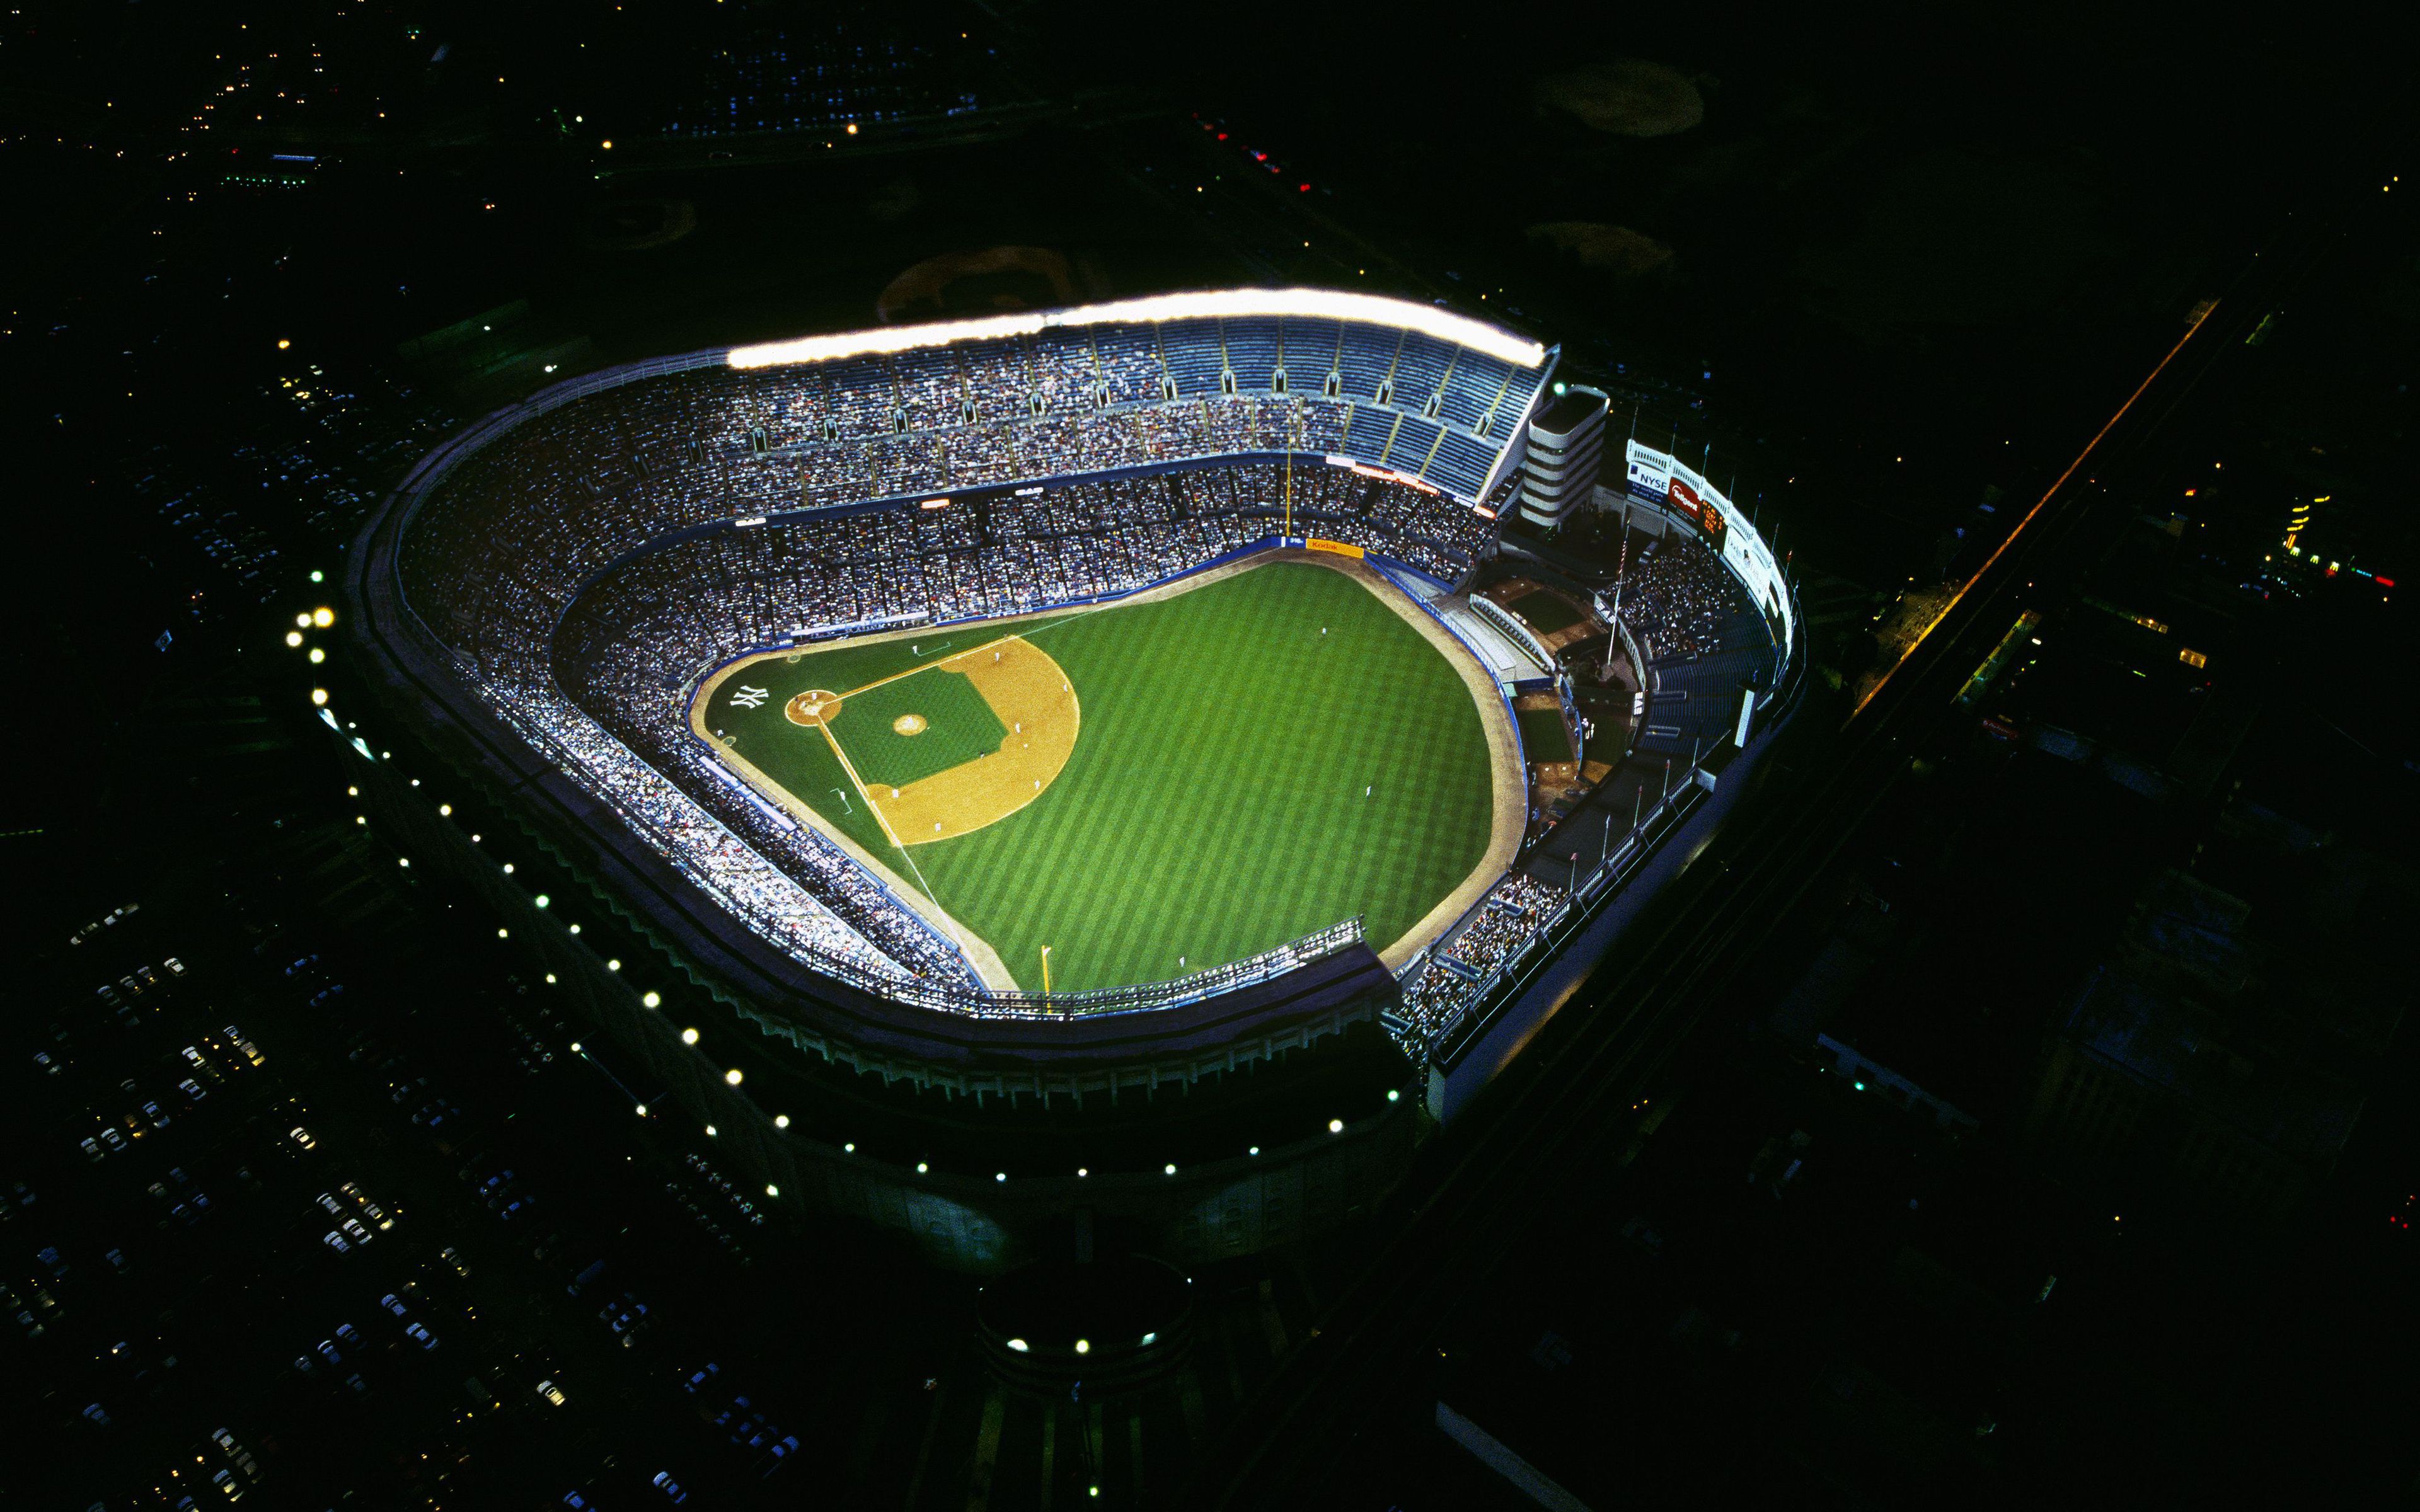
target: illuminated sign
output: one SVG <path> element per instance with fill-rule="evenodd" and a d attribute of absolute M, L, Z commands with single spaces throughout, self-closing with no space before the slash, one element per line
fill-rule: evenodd
<path fill-rule="evenodd" d="M 918 506 L 920 509 L 928 511 L 943 509 L 951 505 L 952 500 L 946 496 L 921 501 Z"/>

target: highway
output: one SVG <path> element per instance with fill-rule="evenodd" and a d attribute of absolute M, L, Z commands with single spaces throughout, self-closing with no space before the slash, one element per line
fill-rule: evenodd
<path fill-rule="evenodd" d="M 2171 349 L 2147 351 L 2144 378 L 1907 654 L 1842 726 L 1807 707 L 1769 758 L 1767 784 L 1652 907 L 1474 1113 L 1437 1140 L 1385 1217 L 1364 1269 L 1327 1304 L 1312 1331 L 1203 1458 L 1196 1505 L 1234 1509 L 1338 1501 L 1349 1489 L 1324 1485 L 1350 1437 L 1402 1396 L 1446 1319 L 1528 1232 L 1530 1219 L 1572 1199 L 1567 1174 L 1628 1138 L 1631 1111 L 1666 1063 L 1922 751 L 1973 716 L 1951 702 L 1965 678 L 2019 611 L 2091 565 L 2107 535 L 2095 527 L 2137 506 L 2125 498 L 2165 457 L 2158 440 L 2167 419 L 2244 359 L 2245 336 L 2337 240 L 2343 218 L 2304 213 L 2288 218 Z"/>

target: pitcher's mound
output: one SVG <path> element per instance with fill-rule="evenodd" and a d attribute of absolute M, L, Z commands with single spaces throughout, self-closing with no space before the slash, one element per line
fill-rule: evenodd
<path fill-rule="evenodd" d="M 802 692 L 792 697 L 784 706 L 784 715 L 792 723 L 807 726 L 826 724 L 837 715 L 842 705 L 841 696 L 831 691 L 819 689 Z"/>
<path fill-rule="evenodd" d="M 892 727 L 896 733 L 905 736 L 911 736 L 924 732 L 928 728 L 925 717 L 911 713 L 903 715 L 892 721 Z"/>

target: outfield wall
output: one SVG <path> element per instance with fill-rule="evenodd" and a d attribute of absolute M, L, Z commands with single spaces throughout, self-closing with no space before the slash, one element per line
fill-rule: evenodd
<path fill-rule="evenodd" d="M 1796 636 L 1797 593 L 1751 523 L 1708 486 L 1699 497 L 1701 508 L 1718 510 L 1723 560 L 1767 622 L 1781 654 L 1776 674 L 1757 699 L 1758 718 L 1744 748 L 1719 741 L 1578 887 L 1573 904 L 1488 980 L 1457 1022 L 1435 1038 L 1428 1047 L 1425 1105 L 1442 1122 L 1463 1115 L 1544 1026 L 1593 979 L 1641 909 L 1696 859 L 1761 774 L 1762 762 L 1804 691 L 1806 657 Z M 1633 442 L 1633 496 L 1670 517 L 1677 514 L 1664 497 L 1671 478 L 1702 486 L 1699 474 Z M 1619 630 L 1636 666 L 1640 651 L 1624 625 Z M 1649 458 L 1647 482 L 1639 483 L 1638 458 Z M 1737 719 L 1733 704 L 1724 722 Z"/>

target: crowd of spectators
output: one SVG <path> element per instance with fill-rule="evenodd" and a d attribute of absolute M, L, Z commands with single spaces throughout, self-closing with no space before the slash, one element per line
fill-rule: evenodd
<path fill-rule="evenodd" d="M 1202 353 L 1226 361 L 1218 322 L 1189 322 L 1187 392 L 1179 393 L 1166 329 L 1115 326 L 758 370 L 694 365 L 597 389 L 531 414 L 459 458 L 422 500 L 398 548 L 406 598 L 489 702 L 761 933 L 811 964 L 907 980 L 971 983 L 963 955 L 833 844 L 737 785 L 689 733 L 684 697 L 699 672 L 743 650 L 885 625 L 1000 616 L 1131 592 L 1280 533 L 1282 527 L 1362 547 L 1453 583 L 1491 547 L 1495 523 L 1447 493 L 1326 463 L 1344 448 L 1348 413 L 1374 397 L 1313 386 L 1200 389 Z M 1410 406 L 1455 380 L 1450 352 L 1420 353 L 1423 391 L 1388 401 Z M 1501 405 L 1512 383 L 1500 374 L 1461 406 Z M 991 489 L 928 511 L 923 498 Z M 1352 357 L 1332 321 L 1322 339 Z M 997 489 L 1041 479 L 1028 498 Z"/>
<path fill-rule="evenodd" d="M 1741 613 L 1744 589 L 1714 550 L 1697 542 L 1675 535 L 1651 543 L 1629 569 L 1621 594 L 1621 613 L 1651 660 L 1710 655 L 1724 648 L 1724 627 Z"/>
<path fill-rule="evenodd" d="M 963 956 L 930 931 L 918 926 L 875 882 L 819 836 L 766 810 L 716 804 L 713 811 L 560 696 L 535 689 L 516 702 L 490 701 L 498 712 L 582 788 L 608 805 L 668 860 L 743 922 L 794 958 L 842 979 L 897 986 L 914 978 L 964 988 L 978 985 Z"/>
<path fill-rule="evenodd" d="M 1442 938 L 1403 983 L 1402 1005 L 1397 1014 L 1406 1052 L 1418 1061 L 1438 1036 L 1452 1026 L 1493 981 L 1500 968 L 1534 939 L 1569 896 L 1563 888 L 1515 871 L 1502 878 L 1455 932 Z"/>
<path fill-rule="evenodd" d="M 1289 489 L 1283 464 L 1260 463 L 1080 482 L 929 511 L 908 507 L 712 531 L 639 556 L 604 574 L 577 597 L 545 643 L 533 645 L 495 625 L 471 654 L 484 687 L 544 719 L 567 694 L 581 730 L 595 729 L 630 763 L 737 836 L 783 872 L 808 887 L 858 935 L 923 976 L 959 970 L 954 949 L 820 834 L 791 825 L 734 783 L 690 731 L 686 701 L 700 673 L 748 649 L 819 638 L 834 629 L 1001 616 L 1125 593 L 1169 579 L 1276 533 Z M 1485 522 L 1451 501 L 1336 467 L 1295 467 L 1290 489 L 1297 530 L 1322 532 L 1459 577 Z M 1374 501 L 1409 492 L 1432 513 L 1394 513 L 1451 541 L 1397 536 L 1373 524 Z"/>

